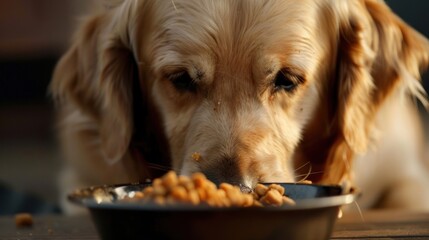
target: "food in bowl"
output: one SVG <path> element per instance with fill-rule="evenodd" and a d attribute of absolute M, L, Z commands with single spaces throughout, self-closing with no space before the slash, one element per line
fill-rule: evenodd
<path fill-rule="evenodd" d="M 142 202 L 149 202 L 161 205 L 173 205 L 177 204 L 206 205 L 213 207 L 254 207 L 273 206 L 294 205 L 295 201 L 285 195 L 285 188 L 277 184 L 271 184 L 267 186 L 262 184 L 257 184 L 253 191 L 249 193 L 242 192 L 239 186 L 235 186 L 228 183 L 222 183 L 218 186 L 206 178 L 204 174 L 200 173 L 195 173 L 190 176 L 178 176 L 174 171 L 170 171 L 163 176 L 153 180 L 152 185 L 145 188 L 141 191 L 136 191 L 123 199 L 123 201 Z"/>
<path fill-rule="evenodd" d="M 165 182 L 161 179 L 153 182 L 95 186 L 79 189 L 69 194 L 68 199 L 72 202 L 89 210 L 101 239 L 137 239 L 142 238 L 142 231 L 148 239 L 274 239 L 329 239 L 341 205 L 349 204 L 356 200 L 357 193 L 344 193 L 341 186 L 332 186 L 313 184 L 291 183 L 275 183 L 285 188 L 286 195 L 293 199 L 296 204 L 292 206 L 284 204 L 279 207 L 218 207 L 211 207 L 202 200 L 196 205 L 189 203 L 181 203 L 174 201 L 171 205 L 167 200 L 171 194 L 164 193 L 165 200 L 162 206 L 149 199 L 144 192 L 146 188 L 159 184 L 164 186 Z M 267 193 L 271 183 L 264 183 L 267 188 L 259 186 L 254 188 L 250 195 L 256 198 L 255 194 Z M 177 184 L 185 178 L 177 175 Z M 229 185 L 218 185 L 216 191 Z M 192 177 L 187 178 L 192 181 Z"/>

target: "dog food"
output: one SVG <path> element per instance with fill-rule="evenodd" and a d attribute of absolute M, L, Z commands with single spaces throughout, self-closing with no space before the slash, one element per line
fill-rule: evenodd
<path fill-rule="evenodd" d="M 255 187 L 252 193 L 243 193 L 238 186 L 234 186 L 227 183 L 222 183 L 218 187 L 201 173 L 194 173 L 191 177 L 183 176 L 177 176 L 174 171 L 170 171 L 162 177 L 153 180 L 152 185 L 145 188 L 140 192 L 135 192 L 123 200 L 132 201 L 152 202 L 161 205 L 188 204 L 196 205 L 203 204 L 214 207 L 232 207 L 271 206 L 294 205 L 295 203 L 291 198 L 284 196 L 285 190 L 281 185 L 273 184 L 267 186 L 259 184 Z"/>
<path fill-rule="evenodd" d="M 29 227 L 33 225 L 33 219 L 31 214 L 27 213 L 20 213 L 15 215 L 15 223 L 17 227 Z"/>
<path fill-rule="evenodd" d="M 194 152 L 191 156 L 193 160 L 199 162 L 201 160 L 201 156 L 200 153 L 196 152 Z"/>

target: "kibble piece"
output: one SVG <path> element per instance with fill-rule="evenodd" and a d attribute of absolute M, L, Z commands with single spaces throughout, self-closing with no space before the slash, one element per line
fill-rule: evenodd
<path fill-rule="evenodd" d="M 180 185 L 184 185 L 192 181 L 191 180 L 188 176 L 183 175 L 179 175 L 181 176 L 178 176 L 178 184 Z"/>
<path fill-rule="evenodd" d="M 215 184 L 212 182 L 208 180 L 206 180 L 205 185 L 205 187 L 206 189 L 217 190 L 217 188 L 216 184 Z"/>
<path fill-rule="evenodd" d="M 207 194 L 205 190 L 200 188 L 201 189 L 196 189 L 196 191 L 198 195 L 200 200 L 204 201 L 207 200 Z"/>
<path fill-rule="evenodd" d="M 175 172 L 174 171 L 170 171 L 162 177 L 162 183 L 165 188 L 170 189 L 174 187 L 178 184 L 178 178 Z"/>
<path fill-rule="evenodd" d="M 189 192 L 192 191 L 196 189 L 194 183 L 191 181 L 184 184 L 179 185 L 182 186 Z"/>
<path fill-rule="evenodd" d="M 206 196 L 206 200 L 215 199 L 217 195 L 217 190 L 213 189 L 205 189 Z"/>
<path fill-rule="evenodd" d="M 223 189 L 218 189 L 217 192 L 218 197 L 222 198 L 226 198 L 226 191 Z"/>
<path fill-rule="evenodd" d="M 154 186 L 153 194 L 157 195 L 158 196 L 162 196 L 166 195 L 168 191 L 167 190 L 164 186 L 156 186 L 155 188 Z"/>
<path fill-rule="evenodd" d="M 200 173 L 196 173 L 192 174 L 192 177 L 191 177 L 194 184 L 196 188 L 204 188 L 206 186 L 207 180 L 204 174 Z"/>
<path fill-rule="evenodd" d="M 163 185 L 162 182 L 163 181 L 159 178 L 157 178 L 153 180 L 152 185 L 154 187 L 158 187 Z"/>
<path fill-rule="evenodd" d="M 257 207 L 264 207 L 264 205 L 259 201 L 256 200 L 254 201 L 252 206 Z"/>
<path fill-rule="evenodd" d="M 254 200 L 252 196 L 253 195 L 244 195 L 243 199 L 244 198 L 243 208 L 244 207 L 249 207 L 253 205 Z"/>
<path fill-rule="evenodd" d="M 308 184 L 312 184 L 312 181 L 310 180 L 303 180 L 298 183 Z"/>
<path fill-rule="evenodd" d="M 178 186 L 171 190 L 171 196 L 175 199 L 183 202 L 187 200 L 188 199 L 188 195 L 186 190 L 185 188 L 181 186 Z"/>
<path fill-rule="evenodd" d="M 147 187 L 143 189 L 143 194 L 147 196 L 148 196 L 152 195 L 154 191 L 154 187 L 150 186 Z"/>
<path fill-rule="evenodd" d="M 144 195 L 143 192 L 138 191 L 134 193 L 134 198 L 141 199 L 145 196 Z"/>
<path fill-rule="evenodd" d="M 197 161 L 197 162 L 201 160 L 201 154 L 197 152 L 194 152 L 191 157 L 192 157 L 193 160 Z"/>
<path fill-rule="evenodd" d="M 262 184 L 257 184 L 254 189 L 254 192 L 260 197 L 264 196 L 266 193 L 268 189 L 268 187 Z"/>
<path fill-rule="evenodd" d="M 254 190 L 251 194 L 253 198 L 253 199 L 258 200 L 260 198 L 258 194 L 257 194 Z"/>
<path fill-rule="evenodd" d="M 165 198 L 161 196 L 157 196 L 153 199 L 154 203 L 155 203 L 159 205 L 165 205 L 166 201 L 167 201 L 166 198 Z"/>
<path fill-rule="evenodd" d="M 241 206 L 243 204 L 244 200 L 243 200 L 241 191 L 239 189 L 233 188 L 233 189 L 226 191 L 226 195 L 230 201 L 232 206 Z"/>
<path fill-rule="evenodd" d="M 15 215 L 15 222 L 17 227 L 29 227 L 33 225 L 33 219 L 31 214 L 27 213 L 20 213 Z"/>
<path fill-rule="evenodd" d="M 261 198 L 261 202 L 266 204 L 275 206 L 279 206 L 283 203 L 282 196 L 278 191 L 271 189 L 269 189 L 265 195 Z"/>
<path fill-rule="evenodd" d="M 270 189 L 273 189 L 278 191 L 281 195 L 284 195 L 285 191 L 284 187 L 280 186 L 282 185 L 275 184 L 271 184 L 267 187 Z"/>
<path fill-rule="evenodd" d="M 234 186 L 230 184 L 226 183 L 221 183 L 219 186 L 219 188 L 225 191 L 225 192 L 228 191 L 229 191 L 234 188 Z"/>
<path fill-rule="evenodd" d="M 194 190 L 188 193 L 188 200 L 194 205 L 198 205 L 200 203 L 200 199 L 198 193 Z"/>
<path fill-rule="evenodd" d="M 286 196 L 282 196 L 282 203 L 285 205 L 293 206 L 296 205 L 295 201 L 292 199 Z"/>

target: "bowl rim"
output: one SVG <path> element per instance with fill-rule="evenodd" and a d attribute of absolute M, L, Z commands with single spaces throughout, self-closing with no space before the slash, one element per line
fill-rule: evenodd
<path fill-rule="evenodd" d="M 299 199 L 295 200 L 296 205 L 285 205 L 278 207 L 213 207 L 201 204 L 197 205 L 183 204 L 179 204 L 164 206 L 153 203 L 129 202 L 122 201 L 106 202 L 97 202 L 92 195 L 85 195 L 81 192 L 88 191 L 93 191 L 97 189 L 105 189 L 103 190 L 113 189 L 130 186 L 140 186 L 146 184 L 150 184 L 150 182 L 145 182 L 141 183 L 122 184 L 108 185 L 104 185 L 88 187 L 79 189 L 67 195 L 69 201 L 77 205 L 90 209 L 121 210 L 144 211 L 174 211 L 178 212 L 183 211 L 260 211 L 289 211 L 306 210 L 336 207 L 353 203 L 358 198 L 360 194 L 356 192 L 348 193 L 340 193 L 340 195 L 319 197 L 315 198 Z M 329 188 L 336 189 L 343 189 L 338 185 L 305 184 L 303 183 L 281 183 L 279 184 L 290 185 L 308 186 Z M 263 183 L 267 185 L 272 183 Z"/>

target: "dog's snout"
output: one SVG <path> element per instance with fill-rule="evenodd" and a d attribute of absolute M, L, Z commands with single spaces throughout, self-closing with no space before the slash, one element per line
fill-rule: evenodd
<path fill-rule="evenodd" d="M 224 182 L 236 185 L 243 185 L 243 175 L 239 165 L 238 159 L 235 157 L 224 157 L 207 166 L 204 170 L 203 168 L 202 171 L 207 177 L 209 179 L 215 183 L 219 184 Z"/>

